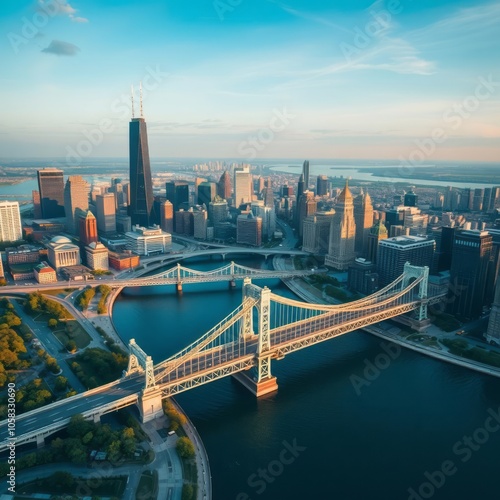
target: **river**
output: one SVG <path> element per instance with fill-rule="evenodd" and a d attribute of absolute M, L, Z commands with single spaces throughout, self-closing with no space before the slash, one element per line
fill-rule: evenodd
<path fill-rule="evenodd" d="M 379 374 L 363 372 L 384 353 L 384 342 L 363 332 L 354 332 L 306 349 L 273 362 L 272 369 L 280 387 L 276 393 L 258 400 L 230 377 L 181 394 L 176 398 L 197 427 L 209 455 L 215 500 L 284 499 L 394 500 L 430 498 L 450 500 L 497 499 L 499 495 L 498 452 L 500 444 L 500 427 L 490 415 L 500 412 L 500 381 L 402 349 L 387 366 L 381 364 Z M 235 308 L 241 302 L 241 287 L 230 291 L 226 283 L 186 285 L 182 296 L 177 296 L 173 286 L 126 290 L 114 304 L 114 323 L 124 342 L 133 337 L 157 363 L 198 338 Z M 266 284 L 276 293 L 293 296 L 277 279 L 257 283 Z M 202 270 L 221 265 L 213 262 L 198 265 Z M 257 267 L 263 262 L 244 260 L 243 264 Z M 355 386 L 367 374 L 367 384 Z"/>

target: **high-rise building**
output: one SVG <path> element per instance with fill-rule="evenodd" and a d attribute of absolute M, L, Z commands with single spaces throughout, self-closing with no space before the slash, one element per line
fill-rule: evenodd
<path fill-rule="evenodd" d="M 491 309 L 488 326 L 486 340 L 489 342 L 493 341 L 500 345 L 500 281 L 498 281 L 496 287 L 495 298 Z"/>
<path fill-rule="evenodd" d="M 336 212 L 331 221 L 329 248 L 328 254 L 325 258 L 325 265 L 332 267 L 341 271 L 347 271 L 349 266 L 355 260 L 355 238 L 356 228 L 354 216 L 354 206 L 353 197 L 346 181 L 346 186 L 339 196 L 335 208 Z"/>
<path fill-rule="evenodd" d="M 214 200 L 209 204 L 208 209 L 208 218 L 212 223 L 214 227 L 218 224 L 222 223 L 227 221 L 228 217 L 228 205 L 226 200 L 216 196 Z"/>
<path fill-rule="evenodd" d="M 406 262 L 416 266 L 424 266 L 431 267 L 436 243 L 434 240 L 425 237 L 409 236 L 400 236 L 386 239 L 379 241 L 377 257 L 377 265 L 379 276 L 379 285 L 383 287 L 389 284 L 398 278 L 404 272 L 404 266 Z"/>
<path fill-rule="evenodd" d="M 133 225 L 137 225 L 148 227 L 153 224 L 151 222 L 154 217 L 152 213 L 153 209 L 153 194 L 150 162 L 146 122 L 142 115 L 142 94 L 141 96 L 141 118 L 132 118 L 129 127 L 130 174 L 130 187 L 129 214 Z"/>
<path fill-rule="evenodd" d="M 310 168 L 309 161 L 305 160 L 303 164 L 303 174 L 304 186 L 304 190 L 308 190 L 309 189 L 309 185 L 310 177 L 309 178 L 310 172 Z"/>
<path fill-rule="evenodd" d="M 298 233 L 299 237 L 303 237 L 303 222 L 305 218 L 316 213 L 317 209 L 317 203 L 313 192 L 305 191 L 298 201 L 297 214 L 298 212 Z"/>
<path fill-rule="evenodd" d="M 99 233 L 112 233 L 116 232 L 116 219 L 115 196 L 113 192 L 96 196 L 96 212 L 97 226 Z"/>
<path fill-rule="evenodd" d="M 472 208 L 473 211 L 480 211 L 483 209 L 484 189 L 480 188 L 476 188 L 474 191 L 474 194 Z"/>
<path fill-rule="evenodd" d="M 231 178 L 229 173 L 226 169 L 223 173 L 218 182 L 217 187 L 217 193 L 219 197 L 225 200 L 229 200 L 231 197 Z"/>
<path fill-rule="evenodd" d="M 42 218 L 41 204 L 40 199 L 40 194 L 38 190 L 33 190 L 32 193 L 34 216 L 35 219 L 39 219 Z"/>
<path fill-rule="evenodd" d="M 325 255 L 328 251 L 331 221 L 336 212 L 333 209 L 327 212 L 318 212 L 305 218 L 303 222 L 303 251 L 309 252 L 318 255 Z"/>
<path fill-rule="evenodd" d="M 254 246 L 260 246 L 262 241 L 262 219 L 259 217 L 255 217 L 251 211 L 249 213 L 238 216 L 237 221 L 237 244 L 246 244 Z"/>
<path fill-rule="evenodd" d="M 77 220 L 77 208 L 84 211 L 89 209 L 89 200 L 90 186 L 80 175 L 68 176 L 64 191 L 64 203 L 66 218 L 66 227 L 68 232 L 75 235 L 78 231 Z"/>
<path fill-rule="evenodd" d="M 319 175 L 317 178 L 317 183 L 316 192 L 317 196 L 324 196 L 328 194 L 328 177 L 325 175 Z"/>
<path fill-rule="evenodd" d="M 64 203 L 64 188 L 63 171 L 55 168 L 45 168 L 37 171 L 41 210 L 43 218 L 57 218 L 65 216 Z"/>
<path fill-rule="evenodd" d="M 404 206 L 409 207 L 416 207 L 418 204 L 418 196 L 414 192 L 412 188 L 408 193 L 405 194 L 404 199 Z"/>
<path fill-rule="evenodd" d="M 207 217 L 208 219 L 207 210 L 201 207 L 197 207 L 193 212 L 193 234 L 194 238 L 204 240 L 207 238 Z"/>
<path fill-rule="evenodd" d="M 242 204 L 251 202 L 253 197 L 252 182 L 252 177 L 249 166 L 244 166 L 235 168 L 234 173 L 234 199 L 235 201 L 234 206 L 237 208 Z"/>
<path fill-rule="evenodd" d="M 22 239 L 22 228 L 21 224 L 19 204 L 18 202 L 0 201 L 0 241 L 5 242 L 14 242 Z"/>
<path fill-rule="evenodd" d="M 210 202 L 215 198 L 216 194 L 216 184 L 213 182 L 201 182 L 198 187 L 198 191 L 197 204 L 201 206 L 204 205 L 207 209 Z"/>
<path fill-rule="evenodd" d="M 306 189 L 304 180 L 304 176 L 302 173 L 299 178 L 297 190 L 297 193 L 296 197 L 298 201 L 301 195 L 302 196 Z"/>
<path fill-rule="evenodd" d="M 380 241 L 388 238 L 388 232 L 382 220 L 378 220 L 376 224 L 371 228 L 368 237 L 368 244 L 367 259 L 374 264 L 377 264 L 377 259 L 379 243 Z"/>
<path fill-rule="evenodd" d="M 366 257 L 368 250 L 368 236 L 373 225 L 373 207 L 370 195 L 361 191 L 360 195 L 354 199 L 354 217 L 356 226 L 355 245 L 355 252 L 358 257 Z"/>
<path fill-rule="evenodd" d="M 447 300 L 447 308 L 449 313 L 468 320 L 478 318 L 481 314 L 485 301 L 489 264 L 492 252 L 493 242 L 492 236 L 487 231 L 474 231 L 462 230 L 455 233 L 450 274 L 450 288 Z"/>
<path fill-rule="evenodd" d="M 182 208 L 188 208 L 181 205 L 185 204 L 188 205 L 189 203 L 189 185 L 187 181 L 182 181 L 178 180 L 176 181 L 172 181 L 166 182 L 166 199 L 172 203 L 174 211 L 175 212 Z"/>
<path fill-rule="evenodd" d="M 84 211 L 77 210 L 77 214 L 78 232 L 80 241 L 82 245 L 86 246 L 90 245 L 90 243 L 98 241 L 97 222 L 95 217 L 90 210 Z"/>
<path fill-rule="evenodd" d="M 174 214 L 173 205 L 170 201 L 166 200 L 161 204 L 160 209 L 160 224 L 163 231 L 171 234 L 174 229 L 173 225 L 174 219 Z"/>
<path fill-rule="evenodd" d="M 266 240 L 271 240 L 276 230 L 276 220 L 274 208 L 267 207 L 263 200 L 256 200 L 251 203 L 251 210 L 254 215 L 262 219 L 262 238 Z"/>

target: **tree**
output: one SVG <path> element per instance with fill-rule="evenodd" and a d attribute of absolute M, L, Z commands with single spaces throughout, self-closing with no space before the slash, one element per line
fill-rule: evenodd
<path fill-rule="evenodd" d="M 182 490 L 182 500 L 194 500 L 194 489 L 192 485 L 190 484 L 184 484 Z"/>
<path fill-rule="evenodd" d="M 48 321 L 48 326 L 53 329 L 58 326 L 58 320 L 54 318 L 50 318 Z"/>
<path fill-rule="evenodd" d="M 53 474 L 47 478 L 47 480 L 51 486 L 60 489 L 67 489 L 72 487 L 74 483 L 74 478 L 71 473 L 63 471 L 58 471 Z"/>
<path fill-rule="evenodd" d="M 68 385 L 68 381 L 66 377 L 62 376 L 58 376 L 55 383 L 55 387 L 56 391 L 62 391 L 66 389 Z"/>
<path fill-rule="evenodd" d="M 177 440 L 176 448 L 178 453 L 181 458 L 193 458 L 195 455 L 195 449 L 193 444 L 188 437 L 182 437 Z"/>
<path fill-rule="evenodd" d="M 67 351 L 72 353 L 76 352 L 77 348 L 76 344 L 74 340 L 70 340 L 66 343 L 65 347 Z"/>

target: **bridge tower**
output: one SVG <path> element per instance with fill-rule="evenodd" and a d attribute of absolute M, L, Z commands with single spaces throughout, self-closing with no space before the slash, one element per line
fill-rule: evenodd
<path fill-rule="evenodd" d="M 259 297 L 258 308 L 258 347 L 256 355 L 256 367 L 249 372 L 256 372 L 253 377 L 246 372 L 240 372 L 233 376 L 258 397 L 268 394 L 277 390 L 278 386 L 276 377 L 272 376 L 271 371 L 271 356 L 269 352 L 271 348 L 270 341 L 270 304 L 271 290 L 266 287 L 262 289 L 258 287 L 252 286 L 250 278 L 245 278 L 243 289 L 243 301 L 248 296 Z M 244 339 L 253 334 L 253 308 L 250 308 L 245 314 L 242 323 L 241 333 Z"/>
<path fill-rule="evenodd" d="M 134 339 L 130 339 L 129 344 L 129 363 L 126 372 L 126 376 L 139 372 L 144 372 L 145 376 L 145 385 L 140 394 L 138 402 L 138 406 L 143 423 L 163 415 L 162 402 L 162 390 L 156 386 L 154 374 L 154 367 L 152 357 L 147 355 L 139 346 Z"/>
<path fill-rule="evenodd" d="M 428 319 L 427 314 L 428 283 L 429 269 L 427 266 L 421 267 L 411 265 L 409 262 L 406 262 L 404 268 L 404 277 L 401 285 L 403 289 L 407 287 L 412 279 L 423 278 L 419 286 L 418 294 L 418 298 L 422 300 L 420 307 L 417 312 L 418 321 L 422 322 Z"/>

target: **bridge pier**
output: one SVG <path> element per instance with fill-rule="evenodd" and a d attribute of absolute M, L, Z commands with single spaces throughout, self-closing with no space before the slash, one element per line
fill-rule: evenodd
<path fill-rule="evenodd" d="M 235 279 L 231 279 L 233 280 L 229 281 L 229 287 L 232 289 L 236 287 L 236 283 Z"/>
<path fill-rule="evenodd" d="M 37 449 L 43 448 L 45 445 L 45 439 L 43 435 L 37 435 L 36 438 Z"/>
<path fill-rule="evenodd" d="M 176 289 L 177 293 L 181 294 L 183 290 L 182 286 L 182 282 L 178 282 L 176 285 Z"/>
<path fill-rule="evenodd" d="M 163 415 L 162 400 L 162 393 L 161 389 L 154 388 L 150 389 L 143 390 L 139 398 L 138 405 L 141 418 L 142 422 L 145 423 L 160 417 Z"/>
<path fill-rule="evenodd" d="M 250 376 L 248 372 L 239 372 L 234 374 L 233 373 L 233 377 L 257 397 L 260 397 L 269 394 L 278 390 L 277 378 L 273 376 L 263 379 L 260 382 Z"/>

